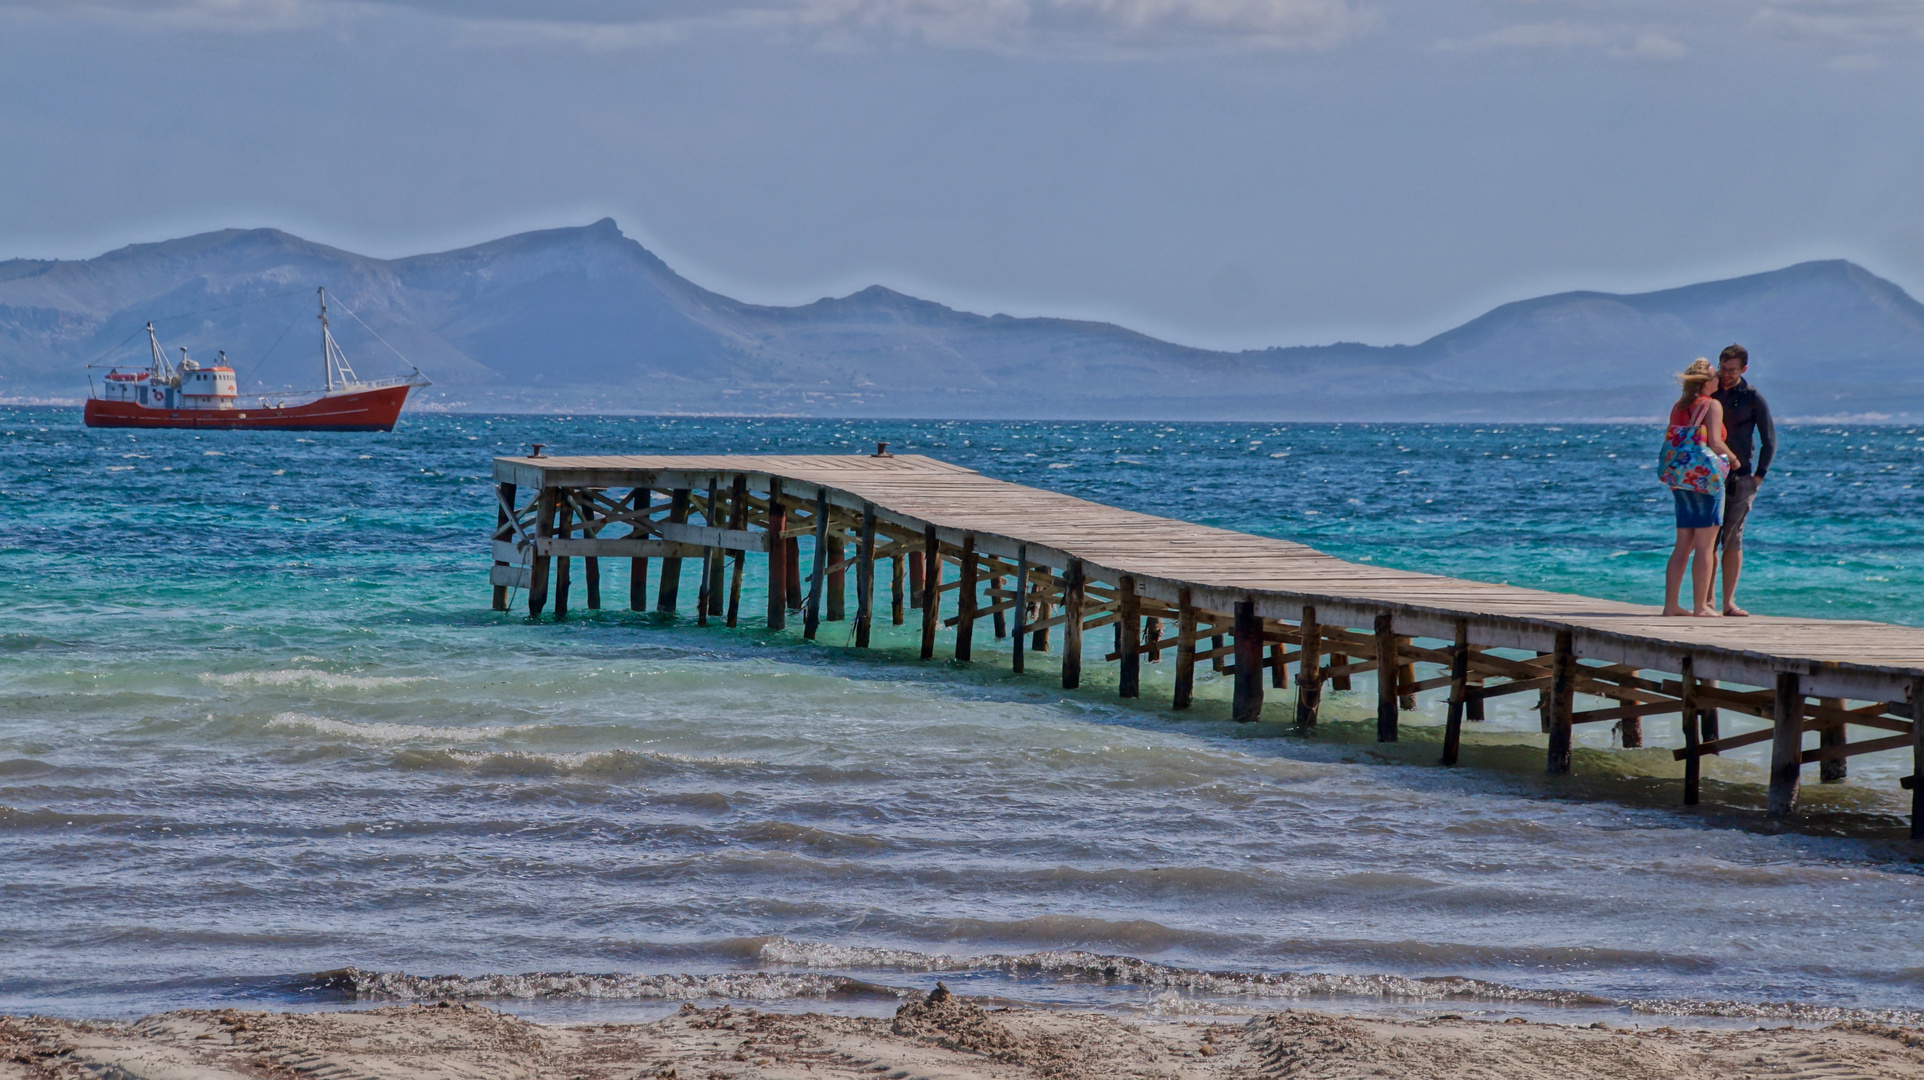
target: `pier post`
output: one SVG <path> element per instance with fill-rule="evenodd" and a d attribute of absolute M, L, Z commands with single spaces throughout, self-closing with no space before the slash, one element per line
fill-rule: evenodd
<path fill-rule="evenodd" d="M 870 644 L 875 584 L 876 511 L 872 504 L 864 503 L 860 526 L 857 555 L 857 595 L 855 643 L 858 648 L 868 648 Z"/>
<path fill-rule="evenodd" d="M 1399 689 L 1398 704 L 1401 711 L 1414 711 L 1417 704 L 1416 694 L 1402 692 L 1402 687 L 1412 687 L 1416 684 L 1415 666 L 1414 662 L 1406 661 L 1399 665 L 1397 672 L 1397 680 Z M 1411 644 L 1413 639 L 1406 637 L 1399 637 L 1399 646 Z"/>
<path fill-rule="evenodd" d="M 1046 621 L 1051 615 L 1052 603 L 1049 595 L 1053 584 L 1053 571 L 1050 571 L 1051 585 L 1040 588 L 1035 591 L 1036 601 L 1036 618 L 1038 622 Z M 1045 653 L 1049 650 L 1050 634 L 1049 629 L 1045 626 L 1032 632 L 1030 643 L 1030 652 Z"/>
<path fill-rule="evenodd" d="M 1141 639 L 1140 597 L 1137 592 L 1135 577 L 1121 574 L 1118 581 L 1119 632 L 1121 640 L 1119 646 L 1119 697 L 1136 698 L 1140 695 Z"/>
<path fill-rule="evenodd" d="M 1064 573 L 1063 619 L 1064 637 L 1062 668 L 1062 681 L 1065 689 L 1079 688 L 1083 647 L 1082 630 L 1085 577 L 1084 565 L 1080 559 L 1071 559 Z"/>
<path fill-rule="evenodd" d="M 890 596 L 892 625 L 901 626 L 905 621 L 904 559 L 902 553 L 905 542 L 898 540 L 894 544 L 895 555 L 890 560 L 891 567 Z"/>
<path fill-rule="evenodd" d="M 511 511 L 515 504 L 516 484 L 504 482 L 498 484 L 497 526 L 494 540 L 512 542 L 514 538 L 514 531 L 510 523 Z M 498 611 L 508 611 L 508 585 L 494 585 L 492 591 L 492 609 Z M 494 564 L 498 566 L 508 566 L 501 560 L 497 559 Z"/>
<path fill-rule="evenodd" d="M 635 557 L 630 559 L 630 608 L 634 611 L 644 611 L 648 610 L 647 595 L 648 571 L 649 559 L 645 557 Z M 634 488 L 628 498 L 637 520 L 632 524 L 629 539 L 644 540 L 650 535 L 647 522 L 652 501 L 652 490 L 647 488 Z"/>
<path fill-rule="evenodd" d="M 1840 756 L 1822 759 L 1820 763 L 1820 783 L 1834 783 L 1846 780 L 1848 773 L 1848 759 Z M 1820 748 L 1843 747 L 1847 742 L 1847 725 L 1841 721 L 1827 721 L 1820 729 Z M 1845 699 L 1833 697 L 1818 698 L 1818 706 L 1842 711 L 1846 706 Z"/>
<path fill-rule="evenodd" d="M 706 561 L 708 579 L 706 615 L 719 616 L 724 614 L 723 590 L 724 584 L 724 565 L 726 561 L 726 548 L 710 547 Z M 708 525 L 718 528 L 727 528 L 726 518 L 720 507 L 719 476 L 710 478 L 707 494 L 707 508 L 704 518 Z"/>
<path fill-rule="evenodd" d="M 1263 702 L 1263 665 L 1262 620 L 1257 614 L 1253 598 L 1236 602 L 1233 625 L 1235 666 L 1232 706 L 1232 719 L 1240 724 L 1260 720 Z"/>
<path fill-rule="evenodd" d="M 957 607 L 958 615 L 955 643 L 955 659 L 964 662 L 972 660 L 973 629 L 978 616 L 978 587 L 979 563 L 975 553 L 975 536 L 971 533 L 964 536 L 960 559 L 960 584 Z"/>
<path fill-rule="evenodd" d="M 1571 772 L 1574 707 L 1574 691 L 1577 673 L 1572 631 L 1566 629 L 1557 631 L 1553 658 L 1552 685 L 1546 714 L 1549 730 L 1546 771 L 1554 775 L 1563 775 Z"/>
<path fill-rule="evenodd" d="M 1301 640 L 1296 687 L 1296 723 L 1299 728 L 1306 730 L 1316 725 L 1319 711 L 1322 677 L 1320 656 L 1321 650 L 1321 633 L 1315 606 L 1304 605 L 1300 626 Z"/>
<path fill-rule="evenodd" d="M 531 562 L 528 607 L 530 617 L 538 617 L 546 605 L 549 591 L 550 556 L 541 552 L 538 540 L 552 536 L 552 524 L 558 489 L 551 487 L 542 487 L 537 497 L 535 518 L 536 552 Z"/>
<path fill-rule="evenodd" d="M 1680 661 L 1680 721 L 1684 740 L 1685 766 L 1683 803 L 1687 806 L 1697 805 L 1700 799 L 1701 777 L 1701 756 L 1700 713 L 1698 706 L 1698 686 L 1694 671 L 1694 658 L 1685 655 Z"/>
<path fill-rule="evenodd" d="M 583 560 L 587 599 L 586 607 L 590 610 L 599 610 L 601 606 L 600 599 L 600 575 L 599 558 L 595 556 L 584 556 Z M 598 527 L 594 525 L 595 513 L 591 496 L 585 499 L 581 508 L 582 526 L 582 534 L 584 538 L 594 538 L 598 533 Z"/>
<path fill-rule="evenodd" d="M 1470 689 L 1466 706 L 1466 719 L 1470 722 L 1484 722 L 1486 718 L 1485 711 L 1485 699 L 1482 691 L 1484 686 L 1484 677 L 1482 673 L 1472 672 L 1469 678 Z"/>
<path fill-rule="evenodd" d="M 566 619 L 570 587 L 570 558 L 561 555 L 557 560 L 555 571 L 554 617 L 558 620 Z M 556 503 L 556 526 L 554 534 L 557 538 L 568 539 L 572 532 L 572 511 L 564 492 L 558 492 Z"/>
<path fill-rule="evenodd" d="M 923 574 L 919 582 L 923 619 L 920 658 L 924 660 L 933 659 L 939 623 L 941 565 L 940 544 L 936 526 L 926 525 L 922 558 Z"/>
<path fill-rule="evenodd" d="M 1281 639 L 1287 634 L 1288 627 L 1278 619 L 1276 626 L 1276 639 L 1268 641 L 1268 664 L 1270 672 L 1271 687 L 1280 690 L 1288 687 L 1287 670 L 1287 642 Z M 1266 626 L 1265 631 L 1265 639 L 1271 637 Z"/>
<path fill-rule="evenodd" d="M 1164 635 L 1164 620 L 1156 615 L 1144 618 L 1143 636 L 1149 663 L 1160 663 Z"/>
<path fill-rule="evenodd" d="M 1400 671 L 1397 658 L 1398 651 L 1391 613 L 1376 615 L 1374 622 L 1374 635 L 1377 658 L 1376 674 L 1378 686 L 1377 703 L 1377 742 L 1397 742 L 1399 737 L 1398 686 Z"/>
<path fill-rule="evenodd" d="M 1911 779 L 1912 798 L 1910 839 L 1914 841 L 1924 840 L 1924 677 L 1917 677 L 1911 681 L 1909 698 L 1912 727 L 1913 771 Z"/>
<path fill-rule="evenodd" d="M 770 631 L 785 629 L 787 582 L 786 578 L 788 546 L 781 537 L 787 527 L 786 512 L 781 499 L 782 483 L 779 478 L 771 478 L 769 482 L 767 517 L 767 532 L 769 539 L 768 587 L 766 625 Z"/>
<path fill-rule="evenodd" d="M 1335 692 L 1348 692 L 1353 689 L 1350 675 L 1346 673 L 1329 677 L 1330 689 Z M 1329 665 L 1334 668 L 1347 666 L 1350 661 L 1350 655 L 1340 649 L 1331 653 L 1329 657 Z"/>
<path fill-rule="evenodd" d="M 846 621 L 847 567 L 847 545 L 842 535 L 831 528 L 826 539 L 828 549 L 827 570 L 827 590 L 824 619 L 831 622 Z M 832 524 L 832 510 L 826 510 L 824 516 Z"/>
<path fill-rule="evenodd" d="M 791 611 L 799 611 L 803 605 L 802 594 L 803 578 L 800 572 L 799 536 L 791 536 L 786 539 L 784 554 L 786 568 L 784 602 L 787 609 Z"/>
<path fill-rule="evenodd" d="M 739 549 L 734 552 L 729 595 L 724 623 L 731 628 L 737 626 L 744 575 L 746 551 Z M 746 530 L 748 521 L 747 476 L 737 473 L 731 486 L 730 509 L 731 529 Z"/>
<path fill-rule="evenodd" d="M 1781 672 L 1777 674 L 1773 707 L 1773 735 L 1767 811 L 1770 817 L 1783 818 L 1794 812 L 1798 798 L 1802 762 L 1803 706 L 1799 674 L 1795 672 Z"/>
<path fill-rule="evenodd" d="M 1470 652 L 1468 619 L 1457 619 L 1455 626 L 1455 638 L 1451 655 L 1451 684 L 1446 717 L 1446 726 L 1442 752 L 1442 764 L 1452 766 L 1458 763 L 1464 714 L 1469 695 L 1469 668 Z"/>
<path fill-rule="evenodd" d="M 660 584 L 658 591 L 657 611 L 673 613 L 677 610 L 682 561 L 679 556 L 667 556 L 662 559 Z M 673 489 L 667 521 L 677 524 L 686 523 L 689 513 L 691 491 L 687 489 Z"/>
<path fill-rule="evenodd" d="M 1010 599 L 1004 595 L 1006 591 L 1004 587 L 1005 576 L 998 573 L 991 577 L 989 585 L 990 606 L 993 610 L 992 625 L 994 638 L 999 641 L 1008 637 L 1008 625 L 1005 608 Z M 998 569 L 1003 565 L 998 557 L 996 565 Z"/>
<path fill-rule="evenodd" d="M 829 553 L 829 509 L 827 488 L 821 488 L 818 492 L 814 513 L 814 538 L 813 563 L 804 616 L 804 640 L 815 640 L 821 621 L 823 593 Z"/>
<path fill-rule="evenodd" d="M 913 609 L 921 610 L 926 580 L 925 553 L 921 551 L 910 551 L 908 555 L 908 578 L 911 583 L 909 605 Z"/>
<path fill-rule="evenodd" d="M 1720 738 L 1720 714 L 1718 709 L 1712 707 L 1700 711 L 1700 724 L 1701 740 L 1706 743 L 1716 743 Z M 1703 684 L 1713 690 L 1719 687 L 1719 682 L 1715 680 L 1708 680 Z M 1721 750 L 1714 748 L 1707 753 L 1720 756 Z"/>
<path fill-rule="evenodd" d="M 1012 654 L 1012 671 L 1017 675 L 1025 672 L 1025 638 L 1030 590 L 1029 578 L 1030 574 L 1027 544 L 1018 547 L 1014 592 Z"/>
<path fill-rule="evenodd" d="M 1192 590 L 1188 588 L 1180 588 L 1178 594 L 1178 621 L 1176 655 L 1175 685 L 1172 700 L 1172 708 L 1178 710 L 1188 709 L 1193 701 L 1197 619 Z"/>

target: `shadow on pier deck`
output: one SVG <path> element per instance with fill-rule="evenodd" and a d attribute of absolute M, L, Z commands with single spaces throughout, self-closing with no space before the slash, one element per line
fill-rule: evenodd
<path fill-rule="evenodd" d="M 1701 756 L 1770 741 L 1769 813 L 1794 813 L 1803 766 L 1816 763 L 1824 779 L 1841 779 L 1849 756 L 1903 748 L 1912 750 L 1912 839 L 1924 839 L 1924 725 L 1912 723 L 1913 702 L 1924 700 L 1924 629 L 1860 621 L 1757 617 L 1740 620 L 1664 618 L 1656 608 L 1346 562 L 1299 544 L 1147 515 L 1002 481 L 925 456 L 868 456 L 647 456 L 505 457 L 495 459 L 494 607 L 506 610 L 511 589 L 525 589 L 530 613 L 567 610 L 572 558 L 583 560 L 587 607 L 600 607 L 600 559 L 629 558 L 629 606 L 647 611 L 648 560 L 663 560 L 654 608 L 676 610 L 684 559 L 700 563 L 697 617 L 738 623 L 747 556 L 767 559 L 766 625 L 780 630 L 798 609 L 811 639 L 822 621 L 843 619 L 851 561 L 855 580 L 854 645 L 869 647 L 880 564 L 888 564 L 888 618 L 897 625 L 919 607 L 922 658 L 934 657 L 940 628 L 952 627 L 955 657 L 969 660 L 979 619 L 1010 635 L 1014 670 L 1058 636 L 1064 687 L 1079 685 L 1087 631 L 1115 626 L 1105 661 L 1119 664 L 1119 693 L 1137 697 L 1142 656 L 1174 653 L 1173 708 L 1190 706 L 1197 663 L 1234 677 L 1233 717 L 1249 722 L 1262 715 L 1265 690 L 1294 685 L 1293 721 L 1315 726 L 1323 688 L 1347 689 L 1353 675 L 1378 672 L 1377 739 L 1397 741 L 1399 717 L 1422 691 L 1449 689 L 1442 760 L 1455 764 L 1464 719 L 1480 719 L 1486 700 L 1508 694 L 1537 693 L 1551 774 L 1569 772 L 1574 724 L 1615 724 L 1625 747 L 1641 746 L 1643 718 L 1673 714 L 1682 724 L 1685 804 L 1698 802 Z M 1767 722 L 1754 730 L 1725 733 L 1724 716 Z M 813 536 L 812 567 L 802 573 L 799 539 Z M 1609 707 L 1576 711 L 1577 694 L 1607 699 Z M 1418 664 L 1441 670 L 1419 679 Z"/>

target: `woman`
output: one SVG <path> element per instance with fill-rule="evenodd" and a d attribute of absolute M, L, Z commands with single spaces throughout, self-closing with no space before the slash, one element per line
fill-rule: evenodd
<path fill-rule="evenodd" d="M 1722 614 L 1709 604 L 1716 571 L 1714 550 L 1722 518 L 1722 498 L 1731 455 L 1724 441 L 1723 405 L 1710 396 L 1717 385 L 1718 373 L 1707 359 L 1699 358 L 1680 376 L 1682 395 L 1670 415 L 1660 477 L 1671 486 L 1675 505 L 1676 540 L 1666 568 L 1665 616 L 1715 617 Z M 1693 602 L 1688 612 L 1676 602 L 1685 569 L 1695 555 L 1691 569 Z"/>

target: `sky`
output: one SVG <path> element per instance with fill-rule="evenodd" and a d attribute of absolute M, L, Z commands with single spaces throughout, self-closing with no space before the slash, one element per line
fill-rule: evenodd
<path fill-rule="evenodd" d="M 396 257 L 608 217 L 696 283 L 753 302 L 796 304 L 878 283 L 971 311 L 1108 319 L 1182 343 L 1224 348 L 1421 340 L 1504 302 L 1575 287 L 1634 292 L 1842 256 L 1924 296 L 1924 0 L 545 0 L 0 0 L 0 257 L 71 258 L 217 228 L 271 226 L 367 255 Z"/>

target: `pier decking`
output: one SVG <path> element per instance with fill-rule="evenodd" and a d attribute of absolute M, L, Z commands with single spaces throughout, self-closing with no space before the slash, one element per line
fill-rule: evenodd
<path fill-rule="evenodd" d="M 1569 772 L 1574 724 L 1618 724 L 1624 747 L 1641 746 L 1643 717 L 1677 715 L 1684 735 L 1684 803 L 1698 802 L 1700 757 L 1764 741 L 1773 744 L 1768 810 L 1777 817 L 1795 811 L 1803 765 L 1817 764 L 1824 779 L 1841 779 L 1849 756 L 1910 747 L 1913 839 L 1924 839 L 1924 725 L 1912 723 L 1912 702 L 1924 701 L 1924 629 L 1869 622 L 1755 616 L 1747 619 L 1666 618 L 1650 607 L 1346 562 L 1299 544 L 1143 514 L 998 480 L 925 456 L 506 456 L 495 460 L 494 607 L 506 610 L 511 589 L 525 589 L 530 614 L 568 609 L 572 558 L 582 559 L 587 607 L 600 607 L 600 559 L 629 558 L 629 606 L 676 610 L 684 559 L 700 564 L 697 617 L 738 622 L 745 557 L 768 558 L 767 625 L 782 629 L 790 611 L 802 611 L 806 637 L 844 615 L 847 570 L 856 571 L 855 645 L 867 648 L 874 619 L 877 564 L 888 563 L 888 618 L 897 625 L 919 606 L 922 657 L 934 657 L 940 627 L 954 627 L 954 656 L 971 660 L 979 621 L 991 618 L 997 639 L 1008 634 L 1015 670 L 1059 633 L 1064 687 L 1079 685 L 1086 631 L 1116 626 L 1104 660 L 1120 664 L 1120 693 L 1137 697 L 1142 656 L 1174 654 L 1174 708 L 1189 706 L 1197 663 L 1234 677 L 1232 713 L 1240 721 L 1261 718 L 1266 687 L 1296 686 L 1289 719 L 1313 727 L 1323 688 L 1348 689 L 1351 676 L 1378 671 L 1377 738 L 1396 741 L 1399 717 L 1422 691 L 1449 690 L 1443 761 L 1455 763 L 1464 719 L 1479 719 L 1490 697 L 1537 692 L 1552 773 Z M 651 558 L 664 560 L 653 605 L 646 595 Z M 815 538 L 811 571 L 799 567 L 799 538 Z M 1608 707 L 1576 711 L 1578 693 L 1612 701 Z M 1725 731 L 1729 714 L 1768 726 Z M 1418 664 L 1442 669 L 1419 679 Z"/>

